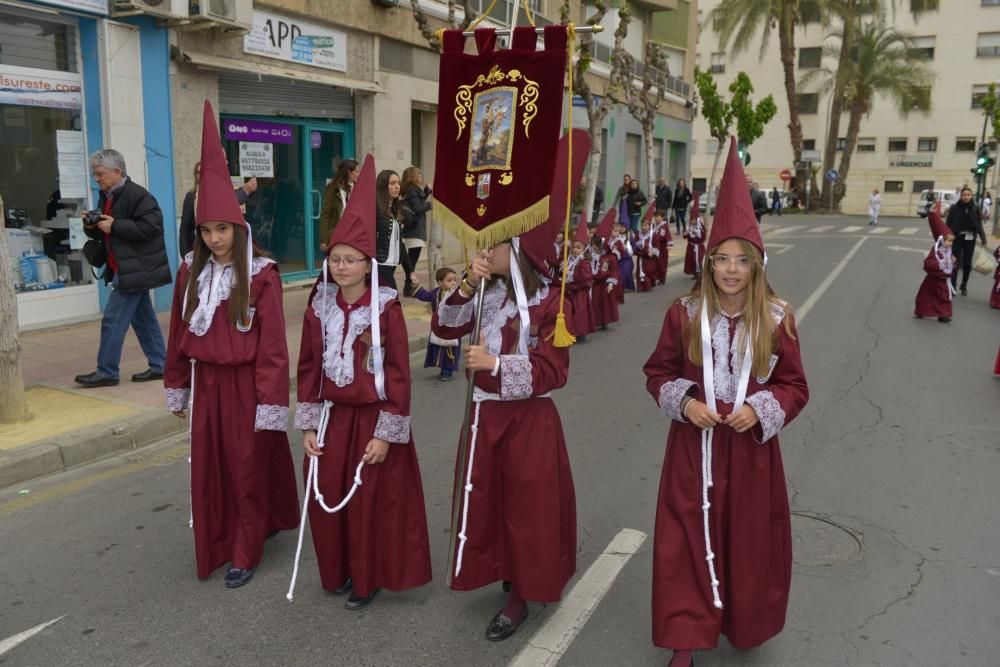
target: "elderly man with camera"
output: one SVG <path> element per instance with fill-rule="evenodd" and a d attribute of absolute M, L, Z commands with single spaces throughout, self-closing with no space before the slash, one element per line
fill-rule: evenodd
<path fill-rule="evenodd" d="M 96 372 L 76 376 L 75 381 L 85 387 L 115 386 L 119 381 L 119 367 L 125 336 L 130 326 L 134 329 L 149 366 L 147 370 L 132 376 L 132 382 L 161 380 L 165 361 L 165 345 L 149 292 L 172 281 L 165 245 L 162 213 L 156 200 L 147 190 L 133 182 L 127 175 L 124 157 L 114 149 L 104 149 L 93 154 L 90 160 L 91 172 L 100 189 L 99 208 L 84 215 L 85 232 L 91 239 L 84 249 L 91 264 L 105 267 L 103 276 L 105 283 L 111 285 L 111 292 L 103 314 L 100 344 Z"/>

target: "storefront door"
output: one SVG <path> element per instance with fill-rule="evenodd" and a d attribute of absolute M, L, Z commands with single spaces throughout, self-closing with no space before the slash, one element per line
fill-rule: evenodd
<path fill-rule="evenodd" d="M 224 142 L 235 187 L 256 176 L 258 187 L 246 206 L 246 215 L 251 225 L 256 243 L 270 254 L 278 263 L 284 280 L 301 280 L 317 275 L 322 259 L 319 253 L 318 225 L 321 214 L 325 187 L 342 158 L 354 156 L 353 121 L 318 121 L 268 117 L 222 116 Z"/>

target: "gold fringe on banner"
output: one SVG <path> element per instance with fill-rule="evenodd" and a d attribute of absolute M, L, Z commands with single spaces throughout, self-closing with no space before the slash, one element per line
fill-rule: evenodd
<path fill-rule="evenodd" d="M 492 247 L 515 236 L 519 236 L 548 221 L 550 196 L 546 194 L 542 199 L 525 209 L 491 224 L 485 229 L 477 231 L 468 225 L 463 218 L 451 210 L 439 200 L 434 200 L 434 220 L 455 236 L 463 246 L 472 247 L 478 250 Z"/>

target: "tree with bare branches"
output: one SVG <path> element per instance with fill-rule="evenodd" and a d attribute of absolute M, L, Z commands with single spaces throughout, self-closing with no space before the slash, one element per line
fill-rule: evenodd
<path fill-rule="evenodd" d="M 5 217 L 5 207 L 0 196 L 0 425 L 26 421 L 29 417 L 24 391 L 23 375 L 21 362 L 17 306 L 17 300 L 13 282 L 13 268 L 7 241 Z"/>
<path fill-rule="evenodd" d="M 471 0 L 448 0 L 447 26 L 451 29 L 459 29 L 466 30 L 477 17 L 471 5 Z M 430 47 L 440 51 L 441 45 L 436 35 L 436 31 L 431 28 L 429 19 L 417 0 L 410 0 L 414 18 L 423 37 L 427 40 Z M 462 19 L 458 19 L 458 7 L 462 7 Z"/>

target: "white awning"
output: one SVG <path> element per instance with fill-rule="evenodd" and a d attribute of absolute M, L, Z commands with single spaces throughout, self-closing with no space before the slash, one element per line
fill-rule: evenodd
<path fill-rule="evenodd" d="M 382 86 L 375 82 L 361 81 L 323 72 L 305 71 L 279 65 L 263 64 L 247 60 L 239 60 L 190 51 L 182 51 L 179 62 L 205 69 L 231 71 L 249 74 L 278 77 L 367 92 L 376 93 L 384 92 Z"/>

